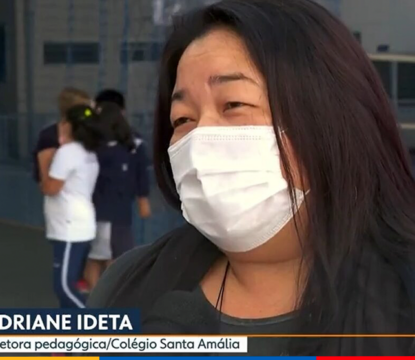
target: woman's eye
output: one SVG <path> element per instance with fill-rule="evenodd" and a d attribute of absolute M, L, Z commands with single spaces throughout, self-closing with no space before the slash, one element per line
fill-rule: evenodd
<path fill-rule="evenodd" d="M 182 118 L 179 118 L 173 121 L 172 125 L 174 129 L 190 121 L 190 119 L 185 117 L 180 117 Z"/>
<path fill-rule="evenodd" d="M 246 105 L 246 104 L 239 102 L 227 102 L 225 105 L 225 111 L 227 110 L 231 110 L 237 108 L 239 108 Z"/>

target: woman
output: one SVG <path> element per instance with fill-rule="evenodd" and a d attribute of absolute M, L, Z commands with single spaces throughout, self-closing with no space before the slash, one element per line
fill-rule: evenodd
<path fill-rule="evenodd" d="M 102 134 L 97 115 L 91 107 L 86 105 L 77 105 L 68 110 L 59 125 L 60 143 L 61 145 L 54 155 L 51 163 L 40 163 L 41 187 L 45 197 L 44 207 L 46 223 L 46 235 L 53 247 L 54 290 L 62 308 L 84 308 L 86 300 L 75 285 L 81 278 L 90 245 L 96 234 L 96 224 L 94 207 L 92 201 L 92 195 L 98 175 L 99 167 L 95 153 L 100 145 Z"/>
<path fill-rule="evenodd" d="M 90 104 L 92 101 L 89 95 L 85 91 L 71 87 L 66 87 L 60 92 L 58 99 L 58 108 L 60 117 L 58 121 L 42 129 L 39 135 L 34 153 L 34 178 L 36 182 L 39 182 L 39 166 L 38 162 L 50 162 L 51 155 L 59 146 L 58 124 L 64 117 L 69 108 L 74 106 L 83 104 L 86 105 Z"/>
<path fill-rule="evenodd" d="M 94 288 L 103 271 L 112 261 L 134 247 L 134 240 L 132 230 L 132 204 L 136 198 L 140 209 L 140 205 L 143 201 L 148 203 L 149 185 L 147 171 L 147 159 L 143 143 L 135 143 L 132 131 L 124 116 L 120 107 L 113 103 L 100 103 L 99 108 L 99 120 L 106 134 L 106 144 L 100 148 L 97 154 L 100 170 L 93 198 L 96 211 L 97 225 L 97 235 L 92 244 L 85 271 L 85 276 L 90 288 Z M 142 217 L 150 215 L 139 212 Z"/>
<path fill-rule="evenodd" d="M 220 334 L 377 334 L 414 333 L 412 286 L 415 232 L 415 185 L 389 102 L 378 76 L 365 53 L 346 27 L 322 7 L 309 0 L 225 0 L 184 16 L 175 25 L 162 57 L 155 128 L 155 168 L 159 185 L 165 196 L 177 209 L 181 207 L 188 224 L 164 237 L 148 248 L 133 251 L 111 267 L 92 297 L 90 305 L 97 307 L 139 307 L 145 320 L 151 315 L 153 304 L 174 289 L 195 293 L 218 312 Z M 411 339 L 389 338 L 317 338 L 295 339 L 250 339 L 248 355 L 411 355 Z"/>

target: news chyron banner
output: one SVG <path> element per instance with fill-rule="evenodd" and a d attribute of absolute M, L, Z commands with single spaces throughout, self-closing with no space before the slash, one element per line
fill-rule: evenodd
<path fill-rule="evenodd" d="M 127 354 L 131 355 L 138 354 L 168 354 L 175 356 L 182 354 L 205 354 L 209 353 L 222 354 L 230 353 L 239 354 L 246 354 L 248 350 L 248 337 L 200 336 L 181 336 L 177 335 L 149 336 L 141 334 L 141 324 L 139 310 L 112 309 L 99 310 L 83 309 L 32 309 L 28 310 L 16 309 L 0 309 L 0 357 L 4 354 L 59 354 Z"/>
<path fill-rule="evenodd" d="M 217 359 L 226 359 L 230 360 L 241 359 L 248 359 L 265 360 L 269 359 L 288 360 L 338 360 L 345 359 L 356 360 L 360 359 L 365 360 L 375 360 L 379 358 L 379 360 L 383 359 L 404 360 L 408 358 L 406 357 L 363 357 L 365 356 L 359 357 L 309 357 L 301 356 L 295 357 L 281 356 L 283 357 L 275 356 L 218 356 Z M 114 356 L 103 356 L 99 357 L 87 356 L 79 356 L 71 357 L 71 359 L 76 360 L 122 360 L 145 359 L 147 358 L 144 354 L 143 356 L 138 357 L 130 356 L 122 356 L 118 357 Z M 10 357 L 11 360 L 30 359 L 35 360 L 39 360 L 39 357 Z M 202 359 L 202 356 L 183 356 L 183 358 L 188 360 L 197 359 Z M 158 356 L 156 357 L 147 357 L 149 359 L 169 359 L 171 356 Z M 50 358 L 48 357 L 42 357 L 41 359 Z M 54 359 L 51 356 L 50 359 Z"/>

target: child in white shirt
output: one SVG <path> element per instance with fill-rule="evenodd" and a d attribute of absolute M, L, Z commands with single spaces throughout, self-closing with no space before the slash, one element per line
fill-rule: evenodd
<path fill-rule="evenodd" d="M 54 289 L 62 308 L 83 308 L 85 303 L 84 295 L 79 292 L 76 286 L 77 281 L 81 278 L 91 243 L 96 234 L 95 210 L 92 201 L 92 196 L 99 171 L 99 166 L 95 152 L 101 144 L 102 134 L 97 114 L 91 107 L 84 105 L 79 105 L 69 109 L 64 119 L 59 125 L 60 140 L 61 146 L 55 154 L 49 167 L 47 163 L 40 169 L 41 185 L 42 190 L 45 195 L 44 209 L 46 222 L 46 236 L 53 246 L 54 266 Z"/>

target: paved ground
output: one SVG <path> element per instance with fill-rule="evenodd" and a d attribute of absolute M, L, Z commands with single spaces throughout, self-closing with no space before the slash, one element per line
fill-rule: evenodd
<path fill-rule="evenodd" d="M 30 173 L 23 169 L 1 166 L 0 177 L 0 308 L 50 308 L 57 307 L 57 302 L 54 296 L 52 286 L 52 253 L 42 231 L 29 227 L 2 222 L 2 219 L 12 219 L 22 224 L 28 224 L 40 227 L 43 223 L 42 214 L 42 196 L 31 178 Z M 180 214 L 172 212 L 165 204 L 158 191 L 154 190 L 151 197 L 153 215 L 150 220 L 140 221 L 135 221 L 134 230 L 138 244 L 150 242 L 183 223 Z M 0 357 L 9 356 L 18 356 L 18 354 L 8 354 L 2 353 Z M 27 356 L 41 356 L 47 354 L 23 354 Z"/>
<path fill-rule="evenodd" d="M 56 307 L 57 303 L 54 297 L 52 287 L 52 276 L 51 272 L 52 256 L 51 250 L 43 236 L 43 232 L 38 230 L 8 224 L 0 222 L 0 308 L 47 308 Z"/>
<path fill-rule="evenodd" d="M 51 250 L 43 236 L 43 232 L 41 231 L 0 222 L 0 308 L 52 308 L 58 306 L 52 290 L 52 278 L 51 273 L 52 255 Z M 22 354 L 19 356 L 47 356 L 50 354 L 35 353 L 37 354 Z M 9 354 L 3 353 L 1 357 L 13 357 L 20 355 L 18 354 Z"/>

